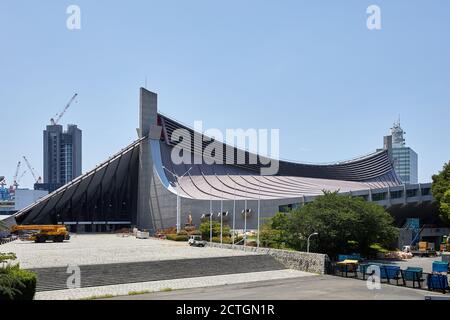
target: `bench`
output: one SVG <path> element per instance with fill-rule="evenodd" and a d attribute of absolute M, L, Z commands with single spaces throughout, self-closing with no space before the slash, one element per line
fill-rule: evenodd
<path fill-rule="evenodd" d="M 407 267 L 407 269 L 406 270 L 402 270 L 402 274 L 404 281 L 412 281 L 413 283 L 413 288 L 415 288 L 415 283 L 417 282 L 418 284 L 419 289 L 423 286 L 420 284 L 424 281 L 423 276 L 423 268 L 417 267 Z"/>
<path fill-rule="evenodd" d="M 340 261 L 336 263 L 337 271 L 340 271 L 343 277 L 344 273 L 345 273 L 345 277 L 348 277 L 348 273 L 354 273 L 355 278 L 357 277 L 358 265 L 358 260 L 352 260 L 346 259 L 348 260 Z"/>
<path fill-rule="evenodd" d="M 365 263 L 359 265 L 359 269 L 358 271 L 362 274 L 363 280 L 366 280 L 366 276 L 370 276 L 374 274 L 374 271 L 373 271 L 369 273 L 368 270 L 369 266 L 376 266 L 380 268 L 381 268 L 382 264 L 380 263 Z"/>
<path fill-rule="evenodd" d="M 391 283 L 390 281 L 392 280 L 396 280 L 396 284 L 398 285 L 399 280 L 402 279 L 405 286 L 405 282 L 403 278 L 401 270 L 399 266 L 387 265 L 382 265 L 380 268 L 380 278 L 382 279 L 386 279 L 389 284 Z"/>

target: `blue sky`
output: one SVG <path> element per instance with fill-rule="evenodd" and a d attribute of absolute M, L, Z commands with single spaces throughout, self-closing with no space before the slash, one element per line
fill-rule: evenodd
<path fill-rule="evenodd" d="M 0 140 L 0 174 L 11 178 L 22 155 L 27 155 L 38 172 L 42 174 L 42 132 L 51 117 L 61 110 L 75 92 L 79 93 L 79 98 L 62 120 L 62 124 L 75 123 L 83 130 L 83 172 L 136 139 L 138 90 L 147 81 L 147 88 L 158 93 L 160 110 L 187 124 L 193 125 L 194 120 L 203 120 L 205 128 L 280 128 L 282 158 L 311 162 L 327 162 L 347 159 L 369 153 L 382 146 L 382 138 L 400 114 L 408 145 L 419 153 L 419 180 L 426 183 L 450 158 L 450 36 L 450 2 L 445 0 L 423 1 L 334 0 L 326 1 L 218 1 L 204 0 L 182 1 L 114 1 L 50 0 L 44 1 L 0 0 L 0 117 L 2 134 Z M 373 3 L 381 7 L 382 31 L 369 31 L 366 27 L 366 8 Z M 82 30 L 70 31 L 66 28 L 66 8 L 72 4 L 80 5 Z M 31 175 L 26 175 L 21 186 L 32 186 Z"/>

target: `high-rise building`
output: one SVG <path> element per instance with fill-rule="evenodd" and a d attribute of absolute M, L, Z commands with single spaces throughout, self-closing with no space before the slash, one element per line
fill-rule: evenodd
<path fill-rule="evenodd" d="M 391 135 L 384 136 L 384 149 L 388 150 L 389 157 L 393 163 L 395 171 L 403 183 L 408 184 L 414 184 L 418 183 L 418 154 L 411 148 L 406 146 L 406 141 L 404 137 L 405 131 L 401 128 L 400 121 L 394 123 L 393 127 L 391 129 Z"/>
<path fill-rule="evenodd" d="M 43 133 L 44 147 L 43 153 L 44 157 L 44 184 L 50 192 L 58 187 L 63 185 L 81 175 L 82 171 L 82 131 L 75 125 L 68 125 L 67 129 L 65 132 L 62 125 L 48 125 L 46 129 Z"/>

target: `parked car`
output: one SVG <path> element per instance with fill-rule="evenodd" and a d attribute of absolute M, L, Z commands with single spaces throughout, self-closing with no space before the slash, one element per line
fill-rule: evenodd
<path fill-rule="evenodd" d="M 188 244 L 191 246 L 201 247 L 205 247 L 205 246 L 207 242 L 201 239 L 203 238 L 199 235 L 192 235 L 189 237 Z"/>
<path fill-rule="evenodd" d="M 407 245 L 406 245 L 402 247 L 402 252 L 408 253 L 411 252 L 411 246 Z"/>

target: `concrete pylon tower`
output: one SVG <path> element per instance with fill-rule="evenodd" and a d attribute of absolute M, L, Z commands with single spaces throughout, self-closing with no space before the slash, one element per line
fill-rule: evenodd
<path fill-rule="evenodd" d="M 138 134 L 140 138 L 146 138 L 141 141 L 140 147 L 139 158 L 138 192 L 137 215 L 137 227 L 140 229 L 146 229 L 150 231 L 155 231 L 152 215 L 150 201 L 150 189 L 154 178 L 153 169 L 153 164 L 150 143 L 151 139 L 159 138 L 161 130 L 157 123 L 157 94 L 149 91 L 143 88 L 140 88 L 140 101 Z"/>

